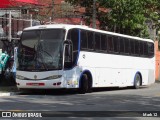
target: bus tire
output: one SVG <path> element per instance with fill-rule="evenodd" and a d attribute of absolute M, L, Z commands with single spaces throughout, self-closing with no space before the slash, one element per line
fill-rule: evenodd
<path fill-rule="evenodd" d="M 89 77 L 88 82 L 88 88 L 87 93 L 92 93 L 92 81 Z"/>
<path fill-rule="evenodd" d="M 85 94 L 88 90 L 88 78 L 86 74 L 83 74 L 81 79 L 80 84 L 79 93 L 81 94 Z"/>
<path fill-rule="evenodd" d="M 141 79 L 140 74 L 137 73 L 135 76 L 134 83 L 134 89 L 139 89 L 139 88 L 141 85 Z"/>

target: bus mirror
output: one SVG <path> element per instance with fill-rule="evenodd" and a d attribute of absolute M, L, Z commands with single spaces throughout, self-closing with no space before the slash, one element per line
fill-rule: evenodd
<path fill-rule="evenodd" d="M 70 50 L 71 52 L 70 45 L 66 45 L 65 48 L 65 56 L 70 56 L 71 55 Z"/>
<path fill-rule="evenodd" d="M 64 40 L 65 52 L 65 56 L 72 57 L 72 51 L 73 49 L 72 45 L 72 41 L 70 40 L 66 40 L 65 42 Z"/>
<path fill-rule="evenodd" d="M 66 44 L 65 47 L 65 61 L 70 62 L 72 61 L 72 45 L 70 45 Z"/>
<path fill-rule="evenodd" d="M 68 41 L 65 41 L 64 44 L 64 53 L 65 51 L 64 58 L 64 68 L 71 68 L 72 64 L 73 57 L 72 52 L 73 54 L 73 49 L 72 42 Z"/>

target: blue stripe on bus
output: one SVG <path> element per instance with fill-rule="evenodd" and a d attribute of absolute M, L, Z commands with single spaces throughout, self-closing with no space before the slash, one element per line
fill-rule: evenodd
<path fill-rule="evenodd" d="M 81 40 L 81 36 L 80 32 L 81 33 L 79 28 L 78 33 L 78 52 L 76 61 L 75 65 L 79 64 L 78 63 L 79 56 L 80 52 L 80 46 Z"/>

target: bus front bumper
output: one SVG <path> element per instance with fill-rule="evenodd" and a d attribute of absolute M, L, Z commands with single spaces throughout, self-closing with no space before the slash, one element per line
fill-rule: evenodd
<path fill-rule="evenodd" d="M 19 89 L 24 88 L 33 89 L 31 88 L 36 89 L 55 89 L 66 88 L 64 81 L 62 79 L 48 80 L 22 80 L 16 79 L 17 86 Z"/>

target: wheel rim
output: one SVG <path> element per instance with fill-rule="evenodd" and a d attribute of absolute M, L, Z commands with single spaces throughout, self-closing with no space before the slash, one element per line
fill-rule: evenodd
<path fill-rule="evenodd" d="M 140 85 L 140 77 L 141 76 L 137 75 L 136 80 L 136 86 L 139 87 Z"/>

